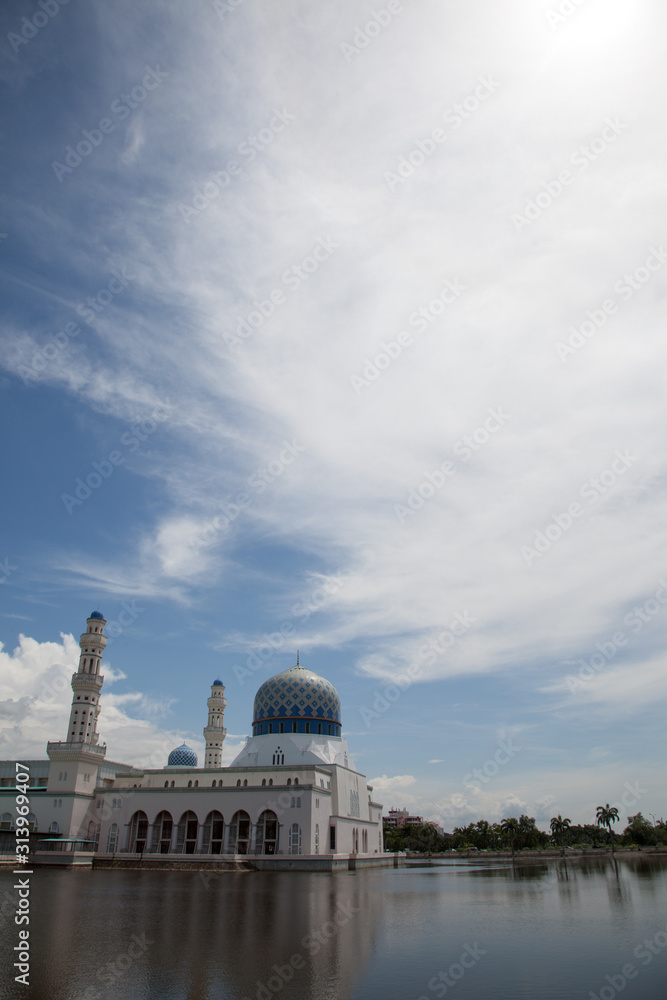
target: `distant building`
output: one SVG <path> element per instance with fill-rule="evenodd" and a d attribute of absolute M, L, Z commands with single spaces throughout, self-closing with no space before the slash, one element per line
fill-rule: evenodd
<path fill-rule="evenodd" d="M 390 809 L 387 817 L 384 818 L 384 824 L 388 827 L 420 826 L 424 824 L 423 818 L 419 816 L 411 816 L 407 810 Z"/>
<path fill-rule="evenodd" d="M 423 817 L 410 815 L 408 811 L 404 809 L 400 810 L 395 808 L 388 811 L 388 815 L 383 818 L 384 825 L 388 828 L 415 827 L 425 825 L 432 826 L 440 836 L 444 835 L 444 829 L 434 821 L 424 821 Z"/>

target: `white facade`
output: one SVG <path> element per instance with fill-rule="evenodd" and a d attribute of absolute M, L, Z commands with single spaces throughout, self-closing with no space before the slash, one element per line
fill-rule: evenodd
<path fill-rule="evenodd" d="M 98 745 L 97 720 L 100 711 L 101 657 L 106 642 L 103 616 L 94 611 L 80 640 L 82 650 L 78 671 L 72 678 L 73 699 L 66 741 L 47 744 L 49 763 L 35 761 L 30 798 L 33 828 L 47 839 L 57 836 L 87 842 L 85 849 L 104 855 L 150 858 L 155 855 L 248 856 L 333 857 L 343 855 L 375 857 L 383 853 L 381 805 L 372 801 L 372 788 L 355 767 L 340 729 L 340 701 L 330 683 L 298 664 L 264 683 L 255 697 L 253 733 L 230 767 L 220 766 L 224 735 L 224 684 L 216 680 L 209 699 L 204 767 L 199 767 L 195 752 L 184 745 L 171 752 L 169 765 L 160 769 L 144 769 L 105 760 L 106 746 Z M 13 762 L 0 765 L 0 812 L 6 831 L 10 797 Z"/>

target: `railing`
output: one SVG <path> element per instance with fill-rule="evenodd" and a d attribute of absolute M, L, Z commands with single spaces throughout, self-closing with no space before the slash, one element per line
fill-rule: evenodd
<path fill-rule="evenodd" d="M 67 838 L 50 838 L 37 842 L 36 850 L 41 851 L 74 852 L 96 852 L 97 844 L 94 840 Z"/>
<path fill-rule="evenodd" d="M 51 741 L 47 743 L 47 752 L 52 749 L 76 750 L 83 749 L 87 751 L 104 755 L 107 749 L 106 744 L 98 745 L 90 744 L 83 742 L 71 742 Z"/>

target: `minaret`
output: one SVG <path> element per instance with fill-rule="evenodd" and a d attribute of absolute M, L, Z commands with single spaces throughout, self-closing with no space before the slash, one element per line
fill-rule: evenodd
<path fill-rule="evenodd" d="M 99 737 L 97 730 L 97 721 L 100 710 L 99 697 L 104 678 L 100 673 L 102 655 L 108 641 L 103 632 L 106 621 L 99 610 L 93 612 L 87 620 L 87 631 L 81 635 L 79 643 L 81 650 L 78 671 L 72 677 L 73 699 L 68 729 L 65 742 L 97 745 Z"/>
<path fill-rule="evenodd" d="M 57 825 L 60 833 L 66 837 L 94 841 L 99 830 L 99 817 L 94 807 L 100 765 L 105 761 L 106 745 L 98 745 L 97 719 L 100 709 L 99 703 L 103 677 L 100 673 L 102 655 L 108 640 L 103 631 L 106 622 L 100 611 L 93 611 L 87 621 L 87 631 L 81 635 L 79 643 L 81 650 L 78 669 L 72 676 L 73 701 L 65 741 L 47 743 L 47 753 L 50 763 L 47 787 L 49 793 L 58 796 Z"/>
<path fill-rule="evenodd" d="M 226 701 L 224 696 L 225 688 L 222 681 L 218 679 L 211 685 L 211 696 L 207 699 L 208 713 L 208 721 L 203 733 L 206 743 L 204 767 L 209 768 L 221 768 L 222 747 L 227 730 L 223 726 Z"/>

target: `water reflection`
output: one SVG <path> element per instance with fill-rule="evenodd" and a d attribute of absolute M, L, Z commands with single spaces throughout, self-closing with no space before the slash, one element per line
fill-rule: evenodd
<path fill-rule="evenodd" d="M 481 955 L 456 983 L 456 1000 L 570 1000 L 595 994 L 634 954 L 641 942 L 665 931 L 667 861 L 656 857 L 596 858 L 522 862 L 472 862 L 418 869 L 372 871 L 335 875 L 303 873 L 226 873 L 219 876 L 181 872 L 36 871 L 32 881 L 31 939 L 34 943 L 30 997 L 39 1000 L 322 1000 L 409 1000 L 438 995 L 429 984 L 452 967 L 458 973 L 462 955 Z M 641 982 L 629 999 L 664 1000 L 664 954 L 640 968 Z M 15 1000 L 16 991 L 8 964 L 0 973 L 0 1000 Z M 0 893 L 14 881 L 10 873 L 0 873 Z"/>
<path fill-rule="evenodd" d="M 290 998 L 346 996 L 373 951 L 381 894 L 370 892 L 365 881 L 349 875 L 315 876 L 305 873 L 225 873 L 219 876 L 174 872 L 43 872 L 39 880 L 48 895 L 34 911 L 58 913 L 58 920 L 40 920 L 40 958 L 34 965 L 33 983 L 52 1000 L 105 1000 L 109 997 L 176 997 L 180 1000 L 238 997 L 265 1000 L 285 989 Z M 94 881 L 96 920 L 82 912 L 82 900 Z M 93 969 L 90 955 L 96 955 Z M 126 992 L 131 981 L 134 991 Z"/>

